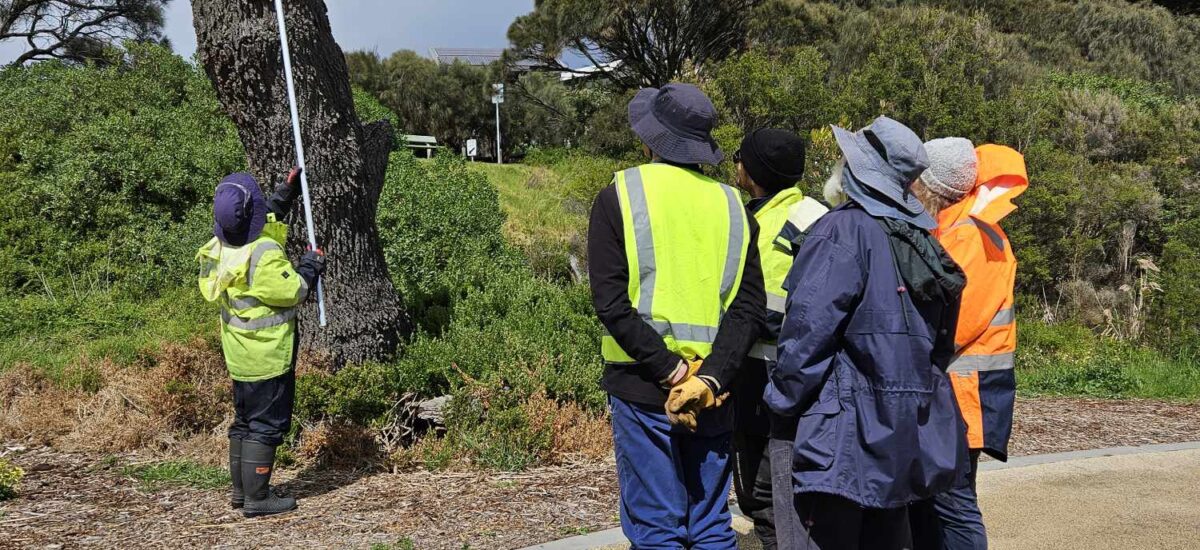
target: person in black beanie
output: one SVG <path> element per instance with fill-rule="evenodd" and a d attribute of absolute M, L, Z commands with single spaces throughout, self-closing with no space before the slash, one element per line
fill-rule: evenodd
<path fill-rule="evenodd" d="M 733 158 L 737 171 L 736 186 L 752 196 L 748 209 L 760 226 L 757 241 L 767 301 L 767 320 L 765 329 L 745 360 L 732 389 L 735 424 L 733 439 L 735 456 L 734 483 L 740 508 L 754 521 L 756 533 L 766 550 L 799 548 L 800 528 L 791 497 L 791 442 L 796 424 L 772 417 L 762 398 L 767 382 L 767 374 L 776 359 L 776 343 L 783 320 L 786 294 L 783 284 L 804 233 L 827 209 L 815 200 L 804 196 L 796 186 L 805 171 L 805 146 L 803 140 L 793 132 L 778 129 L 762 128 L 747 134 Z M 778 439 L 782 458 L 774 461 L 769 449 L 769 439 Z M 779 496 L 779 505 L 773 505 L 773 495 Z"/>

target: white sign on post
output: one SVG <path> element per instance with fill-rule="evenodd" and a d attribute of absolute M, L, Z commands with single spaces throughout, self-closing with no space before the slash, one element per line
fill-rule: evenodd
<path fill-rule="evenodd" d="M 478 146 L 477 140 L 472 138 L 466 142 L 466 152 L 467 156 L 472 158 L 472 161 L 478 153 L 477 145 Z"/>

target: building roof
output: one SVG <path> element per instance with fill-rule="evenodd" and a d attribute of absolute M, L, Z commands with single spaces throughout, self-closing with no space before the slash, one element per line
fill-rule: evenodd
<path fill-rule="evenodd" d="M 431 58 L 438 64 L 451 64 L 457 61 L 474 66 L 486 66 L 501 60 L 506 49 L 500 48 L 452 48 L 436 47 L 429 50 Z M 515 66 L 522 68 L 527 68 L 533 65 L 533 61 L 518 61 Z"/>

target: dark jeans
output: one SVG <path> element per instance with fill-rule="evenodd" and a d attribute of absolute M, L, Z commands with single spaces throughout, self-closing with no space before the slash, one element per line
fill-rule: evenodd
<path fill-rule="evenodd" d="M 773 525 L 777 547 L 786 550 L 805 550 L 807 535 L 801 523 L 794 504 L 792 471 L 793 451 L 793 442 L 789 440 L 773 438 L 769 440 L 768 448 L 770 459 L 772 486 L 773 516 Z"/>
<path fill-rule="evenodd" d="M 754 522 L 755 533 L 762 543 L 764 550 L 776 550 L 775 524 L 772 497 L 772 467 L 771 456 L 768 452 L 768 438 L 745 432 L 737 426 L 733 438 L 735 463 L 733 477 L 735 491 L 741 511 Z"/>
<path fill-rule="evenodd" d="M 820 493 L 802 493 L 795 496 L 795 506 L 806 535 L 795 548 L 809 550 L 905 550 L 913 548 L 907 508 L 886 509 L 864 508 L 852 501 L 838 496 Z"/>
<path fill-rule="evenodd" d="M 765 550 L 774 550 L 776 546 L 772 494 L 771 457 L 768 451 L 770 424 L 765 403 L 762 398 L 767 382 L 767 365 L 761 360 L 747 358 L 733 384 L 732 394 L 734 417 L 733 445 L 734 449 L 734 486 L 741 511 L 754 522 L 755 533 L 762 543 Z"/>
<path fill-rule="evenodd" d="M 235 418 L 229 429 L 229 438 L 252 441 L 273 447 L 279 446 L 290 430 L 295 396 L 295 371 L 293 367 L 281 375 L 270 379 L 254 382 L 233 381 L 233 393 L 235 409 Z"/>
<path fill-rule="evenodd" d="M 963 484 L 924 502 L 914 504 L 911 508 L 911 515 L 915 546 L 918 550 L 986 550 L 988 546 L 986 531 L 978 504 L 976 479 L 980 451 L 972 450 L 970 456 L 970 469 Z"/>

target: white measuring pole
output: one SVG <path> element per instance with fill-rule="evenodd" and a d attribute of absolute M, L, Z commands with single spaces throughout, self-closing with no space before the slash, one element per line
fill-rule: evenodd
<path fill-rule="evenodd" d="M 274 0 L 280 36 L 293 132 L 298 166 L 301 170 L 300 178 L 302 195 L 308 240 L 311 248 L 317 249 L 307 177 L 297 102 L 295 93 L 289 47 L 282 0 Z M 327 326 L 322 282 L 318 277 L 317 284 L 317 295 L 319 314 L 319 325 L 323 327 Z"/>

